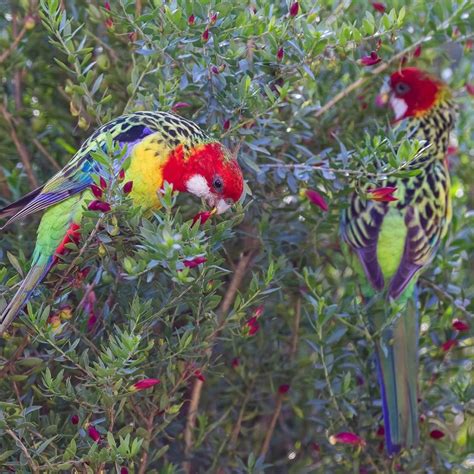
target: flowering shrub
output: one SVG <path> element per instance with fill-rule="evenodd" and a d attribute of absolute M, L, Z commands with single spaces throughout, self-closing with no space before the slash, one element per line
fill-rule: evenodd
<path fill-rule="evenodd" d="M 383 2 L 281 1 L 223 2 L 212 0 L 135 1 L 27 0 L 4 5 L 0 14 L 0 65 L 3 83 L 0 107 L 0 205 L 14 201 L 58 171 L 99 124 L 128 111 L 165 110 L 190 118 L 238 154 L 248 185 L 246 200 L 222 216 L 205 210 L 194 200 L 164 187 L 161 212 L 142 216 L 128 196 L 134 185 L 120 174 L 111 182 L 95 182 L 80 228 L 70 229 L 54 268 L 0 344 L 0 472 L 225 472 L 417 472 L 428 468 L 435 472 L 469 472 L 473 467 L 472 349 L 474 218 L 474 138 L 472 40 L 474 5 L 470 0 L 435 2 Z M 373 360 L 374 345 L 359 298 L 358 276 L 352 271 L 338 233 L 340 215 L 352 191 L 378 201 L 396 201 L 399 190 L 384 187 L 384 177 L 409 175 L 406 165 L 424 145 L 408 139 L 405 128 L 390 128 L 391 114 L 374 102 L 386 74 L 405 64 L 419 66 L 447 80 L 461 105 L 456 138 L 448 158 L 452 175 L 454 219 L 440 251 L 420 281 L 420 447 L 390 460 L 384 451 L 379 395 Z M 5 305 L 28 268 L 38 219 L 36 215 L 0 231 L 0 308 Z"/>

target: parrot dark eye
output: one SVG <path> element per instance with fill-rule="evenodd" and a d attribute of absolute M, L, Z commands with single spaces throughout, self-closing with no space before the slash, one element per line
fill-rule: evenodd
<path fill-rule="evenodd" d="M 410 90 L 410 86 L 405 83 L 401 82 L 400 82 L 395 85 L 395 92 L 400 95 L 403 95 L 409 92 Z"/>
<path fill-rule="evenodd" d="M 221 177 L 217 176 L 213 179 L 212 185 L 214 189 L 217 193 L 222 193 L 223 189 L 223 182 Z"/>

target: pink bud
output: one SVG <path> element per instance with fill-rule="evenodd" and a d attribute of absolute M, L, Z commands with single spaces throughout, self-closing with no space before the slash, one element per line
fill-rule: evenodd
<path fill-rule="evenodd" d="M 88 209 L 92 211 L 109 212 L 111 209 L 110 203 L 98 200 L 93 200 L 95 201 L 90 202 L 88 206 Z"/>
<path fill-rule="evenodd" d="M 260 305 L 254 310 L 253 315 L 257 318 L 261 317 L 264 311 L 264 305 Z"/>
<path fill-rule="evenodd" d="M 199 225 L 204 225 L 207 220 L 209 219 L 216 213 L 217 209 L 215 207 L 213 210 L 209 211 L 202 211 L 196 214 L 193 219 L 192 225 L 199 221 Z"/>
<path fill-rule="evenodd" d="M 336 434 L 329 437 L 329 442 L 334 445 L 338 443 L 344 444 L 348 444 L 358 446 L 365 446 L 365 441 L 361 437 L 356 434 L 349 432 L 343 432 Z"/>
<path fill-rule="evenodd" d="M 259 331 L 260 327 L 256 316 L 252 316 L 246 323 L 245 326 L 245 330 L 249 336 L 253 336 L 254 335 Z"/>
<path fill-rule="evenodd" d="M 430 432 L 430 437 L 433 439 L 437 440 L 442 439 L 445 435 L 445 433 L 440 430 L 436 429 L 435 429 Z"/>
<path fill-rule="evenodd" d="M 71 422 L 73 425 L 77 425 L 79 422 L 79 417 L 78 415 L 75 415 L 71 416 Z"/>
<path fill-rule="evenodd" d="M 188 18 L 188 23 L 190 26 L 194 25 L 195 21 L 195 17 L 194 14 L 191 14 Z"/>
<path fill-rule="evenodd" d="M 382 202 L 388 202 L 397 201 L 398 199 L 392 195 L 397 191 L 397 187 L 386 186 L 385 187 L 376 188 L 368 190 L 368 199 L 375 201 Z"/>
<path fill-rule="evenodd" d="M 129 472 L 128 468 L 124 467 L 121 467 L 120 472 L 120 474 L 129 474 Z"/>
<path fill-rule="evenodd" d="M 212 73 L 217 74 L 215 75 L 219 74 L 219 70 L 216 66 L 212 66 L 211 69 Z"/>
<path fill-rule="evenodd" d="M 89 186 L 94 196 L 99 199 L 102 198 L 103 194 L 103 190 L 98 186 L 94 184 L 93 184 Z"/>
<path fill-rule="evenodd" d="M 284 395 L 282 394 L 286 394 L 290 389 L 290 385 L 288 384 L 283 384 L 278 387 L 278 393 Z"/>
<path fill-rule="evenodd" d="M 172 107 L 172 111 L 175 111 L 181 108 L 190 107 L 192 106 L 188 103 L 184 102 L 176 102 Z"/>
<path fill-rule="evenodd" d="M 93 425 L 89 425 L 88 429 L 87 430 L 89 436 L 93 441 L 97 443 L 99 442 L 101 438 L 100 434 L 97 430 Z"/>
<path fill-rule="evenodd" d="M 215 24 L 217 22 L 218 14 L 219 13 L 215 13 L 211 15 L 210 20 L 210 24 L 211 26 Z"/>
<path fill-rule="evenodd" d="M 375 10 L 380 13 L 384 13 L 386 9 L 385 5 L 383 3 L 377 2 L 372 2 L 372 5 Z"/>
<path fill-rule="evenodd" d="M 465 85 L 466 91 L 467 91 L 469 95 L 474 96 L 474 84 L 467 84 Z"/>
<path fill-rule="evenodd" d="M 100 186 L 104 191 L 107 187 L 107 184 L 104 178 L 101 176 L 99 180 Z"/>
<path fill-rule="evenodd" d="M 133 186 L 133 181 L 129 181 L 125 183 L 122 189 L 125 194 L 129 194 L 132 190 Z"/>
<path fill-rule="evenodd" d="M 232 368 L 236 369 L 236 368 L 240 366 L 240 359 L 237 357 L 233 358 L 233 359 L 231 363 Z"/>
<path fill-rule="evenodd" d="M 417 58 L 421 55 L 422 49 L 421 45 L 418 45 L 415 49 L 413 53 L 413 55 L 416 59 Z"/>
<path fill-rule="evenodd" d="M 284 56 L 284 49 L 281 47 L 280 47 L 277 52 L 277 55 L 276 56 L 278 61 L 282 61 Z"/>
<path fill-rule="evenodd" d="M 369 56 L 363 56 L 359 61 L 362 65 L 367 66 L 372 66 L 379 63 L 381 60 L 376 51 L 372 51 Z"/>
<path fill-rule="evenodd" d="M 118 175 L 118 179 L 121 181 L 123 181 L 125 178 L 125 171 L 121 168 Z"/>
<path fill-rule="evenodd" d="M 195 369 L 194 375 L 196 378 L 203 382 L 207 379 L 205 377 L 202 373 L 198 368 L 196 371 Z"/>
<path fill-rule="evenodd" d="M 298 14 L 299 10 L 299 3 L 297 2 L 295 2 L 291 4 L 289 11 L 289 13 L 291 17 L 295 17 Z"/>
<path fill-rule="evenodd" d="M 147 389 L 161 382 L 159 379 L 151 378 L 147 378 L 149 379 L 143 379 L 135 383 L 131 386 L 130 390 L 135 391 L 139 391 Z"/>
<path fill-rule="evenodd" d="M 107 0 L 104 5 L 104 7 L 107 11 L 111 11 L 111 7 L 109 2 Z"/>
<path fill-rule="evenodd" d="M 209 30 L 207 27 L 202 34 L 201 36 L 203 41 L 206 42 L 208 41 L 209 37 Z"/>
<path fill-rule="evenodd" d="M 223 124 L 223 130 L 225 131 L 229 130 L 230 126 L 230 119 L 226 119 Z"/>
<path fill-rule="evenodd" d="M 447 352 L 449 351 L 458 344 L 457 340 L 453 339 L 449 339 L 441 345 L 441 348 L 443 352 Z"/>
<path fill-rule="evenodd" d="M 89 312 L 89 316 L 87 322 L 87 328 L 90 333 L 94 328 L 98 320 L 98 318 L 95 312 L 95 311 L 92 310 Z"/>
<path fill-rule="evenodd" d="M 458 330 L 456 331 L 464 332 L 469 330 L 469 324 L 466 322 L 461 320 L 455 319 L 452 324 L 453 329 Z"/>
<path fill-rule="evenodd" d="M 190 260 L 186 260 L 183 262 L 185 267 L 190 268 L 194 268 L 207 261 L 207 258 L 205 257 L 195 257 L 195 258 Z"/>
<path fill-rule="evenodd" d="M 306 196 L 310 201 L 310 202 L 318 207 L 322 210 L 324 211 L 328 211 L 328 206 L 325 200 L 322 195 L 318 192 L 312 189 L 308 189 L 304 191 Z"/>

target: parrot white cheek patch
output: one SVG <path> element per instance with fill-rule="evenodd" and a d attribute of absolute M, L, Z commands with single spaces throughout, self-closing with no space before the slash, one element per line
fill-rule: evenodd
<path fill-rule="evenodd" d="M 199 197 L 204 198 L 208 197 L 211 193 L 210 194 L 210 189 L 205 178 L 201 175 L 196 175 L 192 176 L 187 182 L 186 185 L 187 191 Z"/>
<path fill-rule="evenodd" d="M 408 106 L 405 100 L 399 98 L 393 97 L 390 100 L 390 104 L 395 114 L 396 121 L 402 118 L 406 112 L 408 108 Z"/>

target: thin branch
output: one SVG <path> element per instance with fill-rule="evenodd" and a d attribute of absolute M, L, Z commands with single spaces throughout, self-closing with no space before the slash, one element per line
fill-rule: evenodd
<path fill-rule="evenodd" d="M 278 419 L 280 415 L 285 394 L 278 392 L 276 398 L 276 402 L 271 421 L 266 433 L 260 452 L 260 457 L 265 458 L 270 446 L 271 441 Z M 295 303 L 294 313 L 294 317 L 291 341 L 290 352 L 289 358 L 293 361 L 296 354 L 298 345 L 298 338 L 301 316 L 301 297 L 297 296 Z"/>
<path fill-rule="evenodd" d="M 34 144 L 43 155 L 51 164 L 57 171 L 61 171 L 61 167 L 59 164 L 54 158 L 46 149 L 41 143 L 38 139 L 35 138 L 32 140 Z"/>
<path fill-rule="evenodd" d="M 31 457 L 26 447 L 20 439 L 15 433 L 14 431 L 8 428 L 4 431 L 15 440 L 17 446 L 20 448 L 24 455 L 27 462 L 31 469 L 34 474 L 36 474 L 40 472 L 35 462 Z"/>
<path fill-rule="evenodd" d="M 254 258 L 258 254 L 258 248 L 249 244 L 250 249 L 246 251 L 242 254 L 236 267 L 231 281 L 222 301 L 218 314 L 217 321 L 217 328 L 209 342 L 210 348 L 208 352 L 209 358 L 212 354 L 212 346 L 213 342 L 225 324 L 227 314 L 229 311 L 246 274 Z M 183 470 L 187 473 L 191 473 L 191 463 L 189 459 L 193 448 L 194 440 L 193 435 L 203 386 L 203 382 L 196 378 L 193 385 L 188 411 L 184 435 L 185 445 L 185 460 L 183 463 Z"/>
<path fill-rule="evenodd" d="M 3 105 L 0 105 L 0 112 L 4 118 L 8 125 L 10 129 L 10 136 L 15 145 L 16 148 L 31 186 L 34 188 L 38 187 L 38 182 L 33 172 L 30 159 L 29 153 L 26 147 L 20 140 L 17 134 L 10 114 Z"/>
<path fill-rule="evenodd" d="M 27 30 L 26 26 L 24 24 L 22 28 L 16 37 L 14 39 L 9 48 L 5 50 L 1 55 L 0 53 L 0 64 L 2 64 L 12 53 L 15 50 L 25 34 Z"/>

